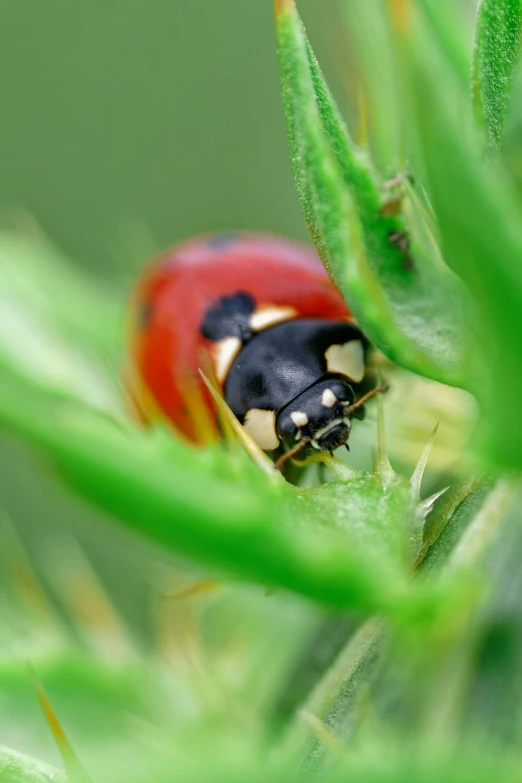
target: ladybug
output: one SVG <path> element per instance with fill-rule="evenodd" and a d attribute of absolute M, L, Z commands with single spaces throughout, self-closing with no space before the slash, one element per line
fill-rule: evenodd
<path fill-rule="evenodd" d="M 207 374 L 212 374 L 232 412 L 264 451 L 290 455 L 304 448 L 331 452 L 348 441 L 352 418 L 364 418 L 363 402 L 384 388 L 375 388 L 365 366 L 370 346 L 314 251 L 296 242 L 267 235 L 240 233 L 203 236 L 178 244 L 154 259 L 138 282 L 133 296 L 129 346 L 134 372 L 134 397 L 147 420 L 159 415 L 194 444 L 220 436 L 214 407 L 198 371 L 201 366 Z"/>

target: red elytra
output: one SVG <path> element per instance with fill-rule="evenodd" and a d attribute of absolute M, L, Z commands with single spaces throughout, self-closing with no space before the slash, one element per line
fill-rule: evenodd
<path fill-rule="evenodd" d="M 173 246 L 151 261 L 138 281 L 132 296 L 129 342 L 132 369 L 131 392 L 146 419 L 161 417 L 192 442 L 198 444 L 218 436 L 215 409 L 198 371 L 200 367 L 210 373 L 209 360 L 212 344 L 202 336 L 200 329 L 207 310 L 223 296 L 239 292 L 249 292 L 259 306 L 294 307 L 297 317 L 315 317 L 330 320 L 352 318 L 349 309 L 328 275 L 314 250 L 295 241 L 268 235 L 242 233 L 201 236 Z"/>

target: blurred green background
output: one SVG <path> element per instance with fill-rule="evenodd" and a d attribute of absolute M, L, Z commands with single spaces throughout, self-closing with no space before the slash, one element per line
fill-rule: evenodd
<path fill-rule="evenodd" d="M 200 232 L 231 227 L 268 230 L 305 239 L 306 231 L 294 187 L 278 84 L 272 1 L 153 0 L 149 2 L 45 0 L 3 0 L 0 33 L 0 68 L 3 74 L 0 138 L 1 160 L 0 209 L 21 208 L 29 211 L 59 245 L 74 258 L 108 274 L 117 265 L 140 264 L 140 254 Z M 350 102 L 349 90 L 354 88 L 347 40 L 337 0 L 305 0 L 299 5 L 329 80 L 344 109 Z"/>
<path fill-rule="evenodd" d="M 0 68 L 4 76 L 0 100 L 0 223 L 30 226 L 29 216 L 74 261 L 115 282 L 122 294 L 149 255 L 170 243 L 201 232 L 233 228 L 266 230 L 307 240 L 308 235 L 294 186 L 280 94 L 272 0 L 152 0 L 148 2 L 55 0 L 0 0 Z M 188 608 L 176 605 L 158 622 L 159 596 L 170 587 L 201 576 L 180 563 L 178 571 L 161 553 L 137 540 L 77 498 L 63 484 L 52 465 L 8 435 L 0 433 L 0 495 L 2 508 L 14 523 L 36 584 L 40 580 L 56 618 L 33 627 L 9 594 L 11 574 L 0 586 L 0 600 L 10 613 L 2 643 L 6 658 L 21 659 L 29 653 L 40 662 L 39 672 L 79 752 L 95 768 L 105 750 L 101 736 L 82 734 L 78 704 L 104 702 L 107 686 L 100 673 L 87 676 L 93 643 L 81 603 L 72 601 L 70 563 L 78 565 L 87 615 L 99 588 L 116 608 L 114 625 L 94 629 L 108 645 L 101 655 L 110 668 L 115 639 L 125 650 L 129 639 L 148 654 L 155 645 L 188 659 L 178 668 L 181 684 L 168 671 L 174 719 L 190 727 L 203 717 L 206 730 L 224 719 L 243 730 L 243 710 L 266 712 L 304 643 L 313 633 L 321 612 L 300 598 L 279 595 L 270 601 L 259 588 L 230 587 Z M 357 130 L 358 82 L 357 57 L 345 25 L 342 0 L 300 0 L 299 8 L 328 81 L 352 130 Z M 0 672 L 0 734 L 3 742 L 57 764 L 60 760 L 24 670 Z M 82 651 L 79 676 L 68 650 L 70 636 Z M 469 39 L 471 46 L 474 0 L 454 0 L 470 16 Z M 89 729 L 113 718 L 99 717 L 95 708 L 85 721 Z M 6 548 L 3 566 L 18 549 L 19 541 Z M 421 437 L 434 425 L 430 410 Z M 175 642 L 159 639 L 166 626 Z M 134 695 L 124 681 L 125 701 Z M 19 721 L 12 720 L 12 711 L 19 705 Z M 17 588 L 26 583 L 15 573 Z M 39 629 L 53 629 L 47 639 Z M 361 427 L 361 441 L 370 440 Z"/>

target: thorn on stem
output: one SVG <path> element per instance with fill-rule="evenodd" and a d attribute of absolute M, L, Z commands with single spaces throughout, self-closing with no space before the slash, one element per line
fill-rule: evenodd
<path fill-rule="evenodd" d="M 44 712 L 47 721 L 56 742 L 59 751 L 69 780 L 74 783 L 92 783 L 92 781 L 83 767 L 71 745 L 31 665 L 28 664 L 29 675 Z"/>
<path fill-rule="evenodd" d="M 413 498 L 419 501 L 422 479 L 432 447 L 435 438 L 439 427 L 439 423 L 437 423 L 434 428 L 423 451 L 410 480 L 411 490 Z"/>
<path fill-rule="evenodd" d="M 382 397 L 379 400 L 377 425 L 378 423 L 377 436 L 378 445 L 377 452 L 376 471 L 385 485 L 396 476 L 390 464 L 387 452 L 385 432 L 384 407 Z M 378 389 L 387 390 L 388 386 L 379 386 Z"/>

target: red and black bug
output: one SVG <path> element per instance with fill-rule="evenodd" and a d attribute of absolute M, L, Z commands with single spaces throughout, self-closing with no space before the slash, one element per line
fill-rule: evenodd
<path fill-rule="evenodd" d="M 330 451 L 348 442 L 352 417 L 363 418 L 362 404 L 367 399 L 366 357 L 369 345 L 314 251 L 295 242 L 281 238 L 252 234 L 224 234 L 197 238 L 172 247 L 152 262 L 141 278 L 135 291 L 130 338 L 130 349 L 137 382 L 133 391 L 146 417 L 160 414 L 191 442 L 200 443 L 218 430 L 214 408 L 197 370 L 206 363 L 232 411 L 261 448 L 268 451 L 308 448 Z M 207 423 L 202 432 L 201 415 Z"/>

